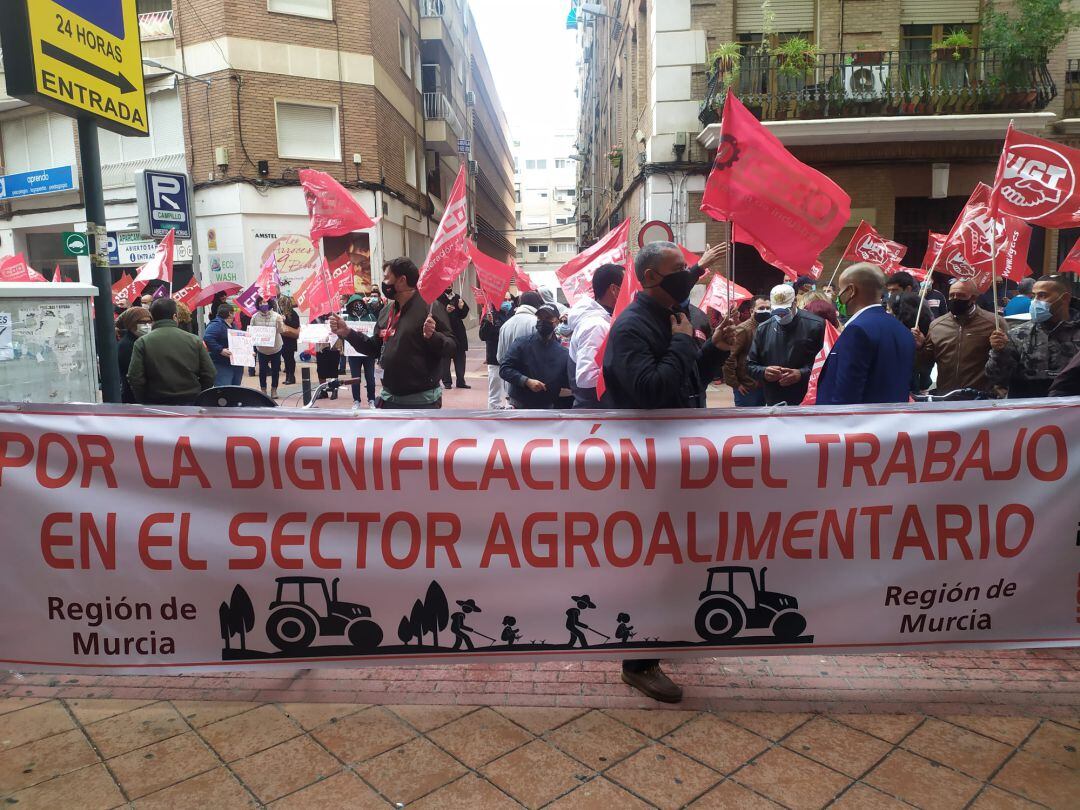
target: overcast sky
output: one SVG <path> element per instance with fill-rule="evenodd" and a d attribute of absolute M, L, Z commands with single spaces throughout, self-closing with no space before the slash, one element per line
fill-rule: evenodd
<path fill-rule="evenodd" d="M 556 132 L 576 129 L 577 103 L 574 91 L 576 85 L 578 52 L 575 32 L 566 29 L 565 23 L 570 7 L 570 0 L 469 0 L 472 11 L 495 81 L 500 99 L 515 137 L 543 136 Z"/>

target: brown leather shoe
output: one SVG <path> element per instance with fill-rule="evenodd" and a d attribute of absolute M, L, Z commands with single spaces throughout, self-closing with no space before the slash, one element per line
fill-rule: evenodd
<path fill-rule="evenodd" d="M 638 672 L 623 670 L 622 675 L 623 682 L 657 701 L 668 703 L 679 703 L 683 697 L 683 689 L 664 674 L 658 665 L 654 665 L 645 670 Z"/>

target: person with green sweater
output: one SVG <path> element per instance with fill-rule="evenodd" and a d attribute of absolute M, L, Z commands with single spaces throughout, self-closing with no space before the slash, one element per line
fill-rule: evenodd
<path fill-rule="evenodd" d="M 191 405 L 200 392 L 215 385 L 215 369 L 204 343 L 196 336 L 180 328 L 176 320 L 177 303 L 170 297 L 155 299 L 149 308 L 153 323 L 150 333 L 142 336 L 134 344 L 127 377 L 135 402 L 142 404 L 173 405 Z"/>

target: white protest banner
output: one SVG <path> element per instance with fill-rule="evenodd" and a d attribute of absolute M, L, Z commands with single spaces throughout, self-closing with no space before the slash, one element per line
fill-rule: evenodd
<path fill-rule="evenodd" d="M 346 322 L 350 328 L 366 336 L 370 336 L 374 335 L 376 325 L 376 321 L 361 321 L 347 320 Z M 344 352 L 346 357 L 365 357 L 369 356 L 357 351 L 348 341 L 344 341 Z"/>
<path fill-rule="evenodd" d="M 309 323 L 301 326 L 299 330 L 298 342 L 303 343 L 325 344 L 330 342 L 330 333 L 329 324 L 325 323 Z"/>
<path fill-rule="evenodd" d="M 230 364 L 234 366 L 251 367 L 255 365 L 254 348 L 254 338 L 246 332 L 242 330 L 228 329 L 228 347 L 230 354 Z"/>
<path fill-rule="evenodd" d="M 1078 519 L 1075 470 L 1080 456 L 1080 400 L 788 409 L 778 416 L 755 410 L 533 413 L 256 411 L 25 405 L 0 409 L 0 500 L 7 541 L 0 574 L 5 620 L 0 626 L 0 665 L 16 669 L 187 670 L 380 662 L 652 657 L 1077 645 Z"/>
<path fill-rule="evenodd" d="M 277 330 L 274 326 L 249 326 L 246 331 L 252 340 L 253 346 L 258 347 L 272 347 L 276 344 Z"/>

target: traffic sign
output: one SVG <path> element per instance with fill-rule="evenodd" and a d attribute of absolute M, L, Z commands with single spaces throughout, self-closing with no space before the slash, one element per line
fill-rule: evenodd
<path fill-rule="evenodd" d="M 171 230 L 175 230 L 177 239 L 191 239 L 191 228 L 188 198 L 188 181 L 187 174 L 148 170 L 136 174 L 136 191 L 139 219 L 140 232 L 147 236 L 163 237 Z"/>
<path fill-rule="evenodd" d="M 471 147 L 471 141 L 468 139 L 458 139 L 458 152 L 462 154 L 469 154 Z"/>
<path fill-rule="evenodd" d="M 136 0 L 11 0 L 3 4 L 6 18 L 0 29 L 8 94 L 72 117 L 93 119 L 102 127 L 124 135 L 148 135 L 148 121 Z"/>
<path fill-rule="evenodd" d="M 62 237 L 63 251 L 65 255 L 74 257 L 81 256 L 89 256 L 90 252 L 89 247 L 89 239 L 85 233 L 73 232 L 63 232 Z"/>

